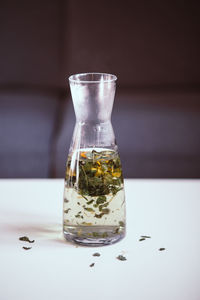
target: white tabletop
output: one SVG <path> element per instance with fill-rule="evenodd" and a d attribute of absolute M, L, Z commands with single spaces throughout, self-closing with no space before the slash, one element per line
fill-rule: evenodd
<path fill-rule="evenodd" d="M 117 244 L 97 248 L 76 246 L 65 241 L 62 236 L 62 197 L 64 184 L 63 180 L 22 180 L 0 180 L 0 268 L 1 272 L 0 285 L 0 300 L 24 299 L 61 300 L 71 299 L 104 300 L 110 299 L 141 300 L 200 300 L 200 181 L 196 180 L 125 180 L 127 207 L 127 237 Z M 19 237 L 26 235 L 36 243 L 29 244 L 19 241 Z M 115 258 L 120 254 L 126 255 L 127 261 L 120 261 Z M 150 235 L 151 239 L 139 241 L 140 235 Z M 101 256 L 96 258 L 91 255 L 95 252 L 99 252 Z M 24 250 L 21 246 L 32 246 L 31 250 Z M 89 267 L 92 262 L 96 263 L 93 268 Z M 162 247 L 167 249 L 163 251 L 158 251 Z"/>

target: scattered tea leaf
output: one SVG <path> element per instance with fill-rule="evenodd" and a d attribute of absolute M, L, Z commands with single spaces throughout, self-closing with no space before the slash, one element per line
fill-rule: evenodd
<path fill-rule="evenodd" d="M 109 202 L 106 202 L 106 203 L 99 205 L 98 209 L 99 207 L 99 211 L 103 211 L 101 210 L 109 205 Z M 96 205 L 96 207 L 97 207 L 97 206 Z"/>
<path fill-rule="evenodd" d="M 115 229 L 117 230 L 114 231 L 114 234 L 118 234 L 120 229 L 119 227 Z"/>
<path fill-rule="evenodd" d="M 21 247 L 25 250 L 29 250 L 33 247 L 23 247 L 25 246 Z"/>
<path fill-rule="evenodd" d="M 144 238 L 140 238 L 139 241 L 144 241 L 146 239 Z"/>
<path fill-rule="evenodd" d="M 67 214 L 71 209 L 72 208 L 67 208 L 69 209 L 64 210 L 64 214 L 65 212 Z"/>
<path fill-rule="evenodd" d="M 93 199 L 91 200 L 85 204 L 89 205 L 92 204 L 94 201 Z"/>
<path fill-rule="evenodd" d="M 159 251 L 163 251 L 167 249 L 164 248 L 159 248 Z"/>
<path fill-rule="evenodd" d="M 98 257 L 100 256 L 100 253 L 97 252 L 93 254 L 93 256 Z"/>
<path fill-rule="evenodd" d="M 87 226 L 91 226 L 94 225 L 90 222 L 82 222 L 82 224 Z"/>
<path fill-rule="evenodd" d="M 87 207 L 84 208 L 86 211 L 93 212 L 95 211 L 91 208 Z"/>
<path fill-rule="evenodd" d="M 126 261 L 127 260 L 125 256 L 121 255 L 120 255 L 116 257 L 118 260 L 122 261 Z"/>
<path fill-rule="evenodd" d="M 103 203 L 106 202 L 106 197 L 104 196 L 99 196 L 96 201 L 97 206 L 98 205 Z"/>
<path fill-rule="evenodd" d="M 81 218 L 81 216 L 82 215 L 78 214 L 74 216 L 77 218 Z"/>
<path fill-rule="evenodd" d="M 102 213 L 105 214 L 109 214 L 110 210 L 108 208 L 104 208 L 103 210 L 102 208 Z"/>
<path fill-rule="evenodd" d="M 95 263 L 91 263 L 93 264 L 90 264 L 90 267 L 94 267 Z"/>
<path fill-rule="evenodd" d="M 146 239 L 147 238 L 151 238 L 151 236 L 141 235 L 141 238 L 145 238 Z"/>
<path fill-rule="evenodd" d="M 109 236 L 108 235 L 107 232 L 103 232 L 105 233 L 102 233 L 102 237 L 104 238 Z"/>
<path fill-rule="evenodd" d="M 24 237 L 20 237 L 19 240 L 22 241 L 23 241 L 31 243 L 35 242 L 35 240 L 32 240 L 32 241 L 26 236 L 22 236 Z"/>
<path fill-rule="evenodd" d="M 125 225 L 123 221 L 119 221 L 119 225 L 122 227 L 126 226 Z"/>
<path fill-rule="evenodd" d="M 101 217 L 105 214 L 103 213 L 99 213 L 101 214 L 95 214 L 94 217 L 99 218 L 103 218 Z"/>
<path fill-rule="evenodd" d="M 99 237 L 100 236 L 98 232 L 92 232 L 92 236 L 95 237 Z"/>

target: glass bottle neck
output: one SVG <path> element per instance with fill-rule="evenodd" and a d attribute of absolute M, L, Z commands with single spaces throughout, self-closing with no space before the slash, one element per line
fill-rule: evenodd
<path fill-rule="evenodd" d="M 72 140 L 71 146 L 70 148 L 70 152 L 72 152 L 81 148 L 103 148 L 117 150 L 113 128 L 110 120 L 103 122 L 97 122 L 91 121 L 81 122 L 77 121 L 75 127 Z"/>

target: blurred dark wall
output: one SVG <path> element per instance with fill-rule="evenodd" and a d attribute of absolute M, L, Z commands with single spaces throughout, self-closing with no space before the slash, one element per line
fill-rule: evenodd
<path fill-rule="evenodd" d="M 200 65 L 199 61 L 200 45 L 200 5 L 198 1 L 75 1 L 8 1 L 0 1 L 0 174 L 0 178 L 21 177 L 64 177 L 65 164 L 75 120 L 67 79 L 70 74 L 85 72 L 106 72 L 118 75 L 118 83 L 113 115 L 113 124 L 121 155 L 125 177 L 171 178 L 200 178 Z"/>

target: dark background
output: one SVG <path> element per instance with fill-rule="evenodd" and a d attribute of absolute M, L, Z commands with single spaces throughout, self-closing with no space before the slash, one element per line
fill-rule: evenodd
<path fill-rule="evenodd" d="M 108 72 L 118 76 L 118 84 L 113 113 L 113 124 L 120 151 L 125 177 L 156 178 L 200 178 L 200 41 L 200 8 L 199 1 L 94 1 L 55 0 L 15 1 L 0 1 L 0 178 L 64 177 L 64 170 L 75 120 L 67 78 L 70 74 L 86 72 Z"/>

